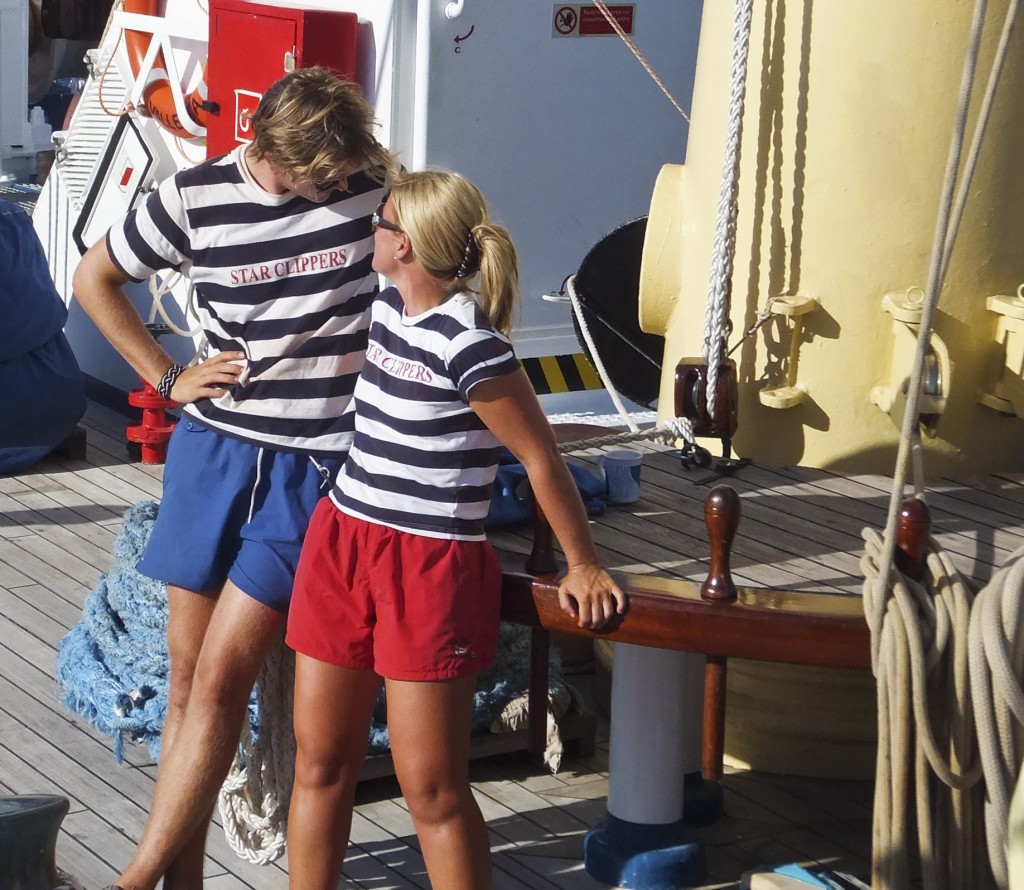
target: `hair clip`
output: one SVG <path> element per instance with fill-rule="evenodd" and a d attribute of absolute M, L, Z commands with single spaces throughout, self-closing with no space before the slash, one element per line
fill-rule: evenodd
<path fill-rule="evenodd" d="M 467 234 L 466 245 L 462 260 L 455 274 L 456 279 L 464 279 L 475 273 L 479 268 L 479 247 L 471 229 Z"/>

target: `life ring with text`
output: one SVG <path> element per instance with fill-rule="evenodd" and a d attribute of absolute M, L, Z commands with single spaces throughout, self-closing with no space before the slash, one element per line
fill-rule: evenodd
<path fill-rule="evenodd" d="M 167 76 L 166 63 L 160 50 L 156 56 L 143 95 L 144 111 L 169 132 L 182 139 L 192 139 L 196 136 L 183 126 L 175 106 L 172 88 Z M 204 61 L 202 78 L 196 88 L 184 97 L 185 107 L 192 121 L 205 128 L 208 122 L 206 65 Z M 133 75 L 137 78 L 153 35 L 135 31 L 125 30 L 125 43 L 129 62 Z M 124 12 L 153 16 L 157 15 L 157 0 L 124 0 Z"/>

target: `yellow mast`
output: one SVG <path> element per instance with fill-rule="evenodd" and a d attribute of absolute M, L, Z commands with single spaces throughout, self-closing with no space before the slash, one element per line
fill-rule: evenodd
<path fill-rule="evenodd" d="M 916 333 L 915 304 L 924 288 L 973 6 L 966 2 L 779 3 L 757 0 L 754 10 L 742 135 L 736 248 L 731 304 L 732 346 L 771 297 L 780 297 L 771 320 L 732 355 L 738 366 L 740 402 L 735 451 L 764 463 L 810 465 L 855 472 L 892 472 L 899 432 L 902 387 L 909 373 Z M 1012 45 L 935 321 L 928 408 L 940 417 L 926 460 L 927 472 L 1024 470 L 1024 382 L 1024 301 L 1014 295 L 1024 279 L 1024 128 L 1016 118 L 1024 104 L 1024 49 L 1018 32 Z M 644 329 L 667 337 L 660 397 L 661 420 L 674 414 L 673 371 L 679 358 L 700 355 L 728 126 L 733 3 L 706 2 L 704 11 L 686 163 L 663 168 L 652 199 L 641 273 L 640 316 Z M 992 1 L 969 124 L 970 133 L 994 52 L 1007 0 Z"/>

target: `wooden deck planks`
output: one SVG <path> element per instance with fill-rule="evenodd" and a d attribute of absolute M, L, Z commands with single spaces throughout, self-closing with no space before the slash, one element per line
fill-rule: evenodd
<path fill-rule="evenodd" d="M 859 558 L 863 550 L 862 528 L 884 529 L 891 481 L 881 476 L 839 476 L 822 470 L 800 467 L 767 468 L 751 465 L 713 483 L 730 485 L 740 494 L 742 515 L 732 552 L 732 570 L 737 583 L 759 587 L 859 594 L 862 581 Z M 604 560 L 615 569 L 643 572 L 655 565 L 665 576 L 703 580 L 709 555 L 702 505 L 711 486 L 693 482 L 701 476 L 682 472 L 673 454 L 660 447 L 644 444 L 645 459 L 640 502 L 611 509 L 592 524 Z M 956 480 L 934 480 L 925 493 L 933 518 L 935 536 L 961 571 L 982 584 L 1014 550 L 1024 545 L 1024 484 L 993 476 L 980 484 Z M 505 549 L 529 552 L 528 533 L 502 532 L 497 538 Z M 592 464 L 599 451 L 574 452 L 573 458 Z M 660 560 L 648 559 L 652 548 L 660 552 Z M 671 552 L 677 560 L 664 559 Z"/>
<path fill-rule="evenodd" d="M 85 461 L 48 460 L 21 476 L 0 478 L 0 788 L 6 793 L 63 793 L 73 801 L 58 846 L 58 863 L 92 890 L 112 880 L 139 838 L 156 774 L 144 749 L 130 747 L 127 765 L 114 764 L 109 743 L 62 709 L 52 675 L 57 641 L 78 618 L 83 598 L 111 563 L 110 548 L 126 508 L 141 500 L 159 499 L 162 468 L 127 464 L 121 415 L 91 405 L 87 419 L 89 439 Z M 807 468 L 749 468 L 724 481 L 740 491 L 744 513 L 732 558 L 737 581 L 748 584 L 859 594 L 860 528 L 882 526 L 888 499 L 887 480 L 881 477 L 841 477 Z M 487 819 L 494 850 L 495 886 L 501 890 L 598 890 L 580 866 L 583 834 L 605 813 L 607 788 L 607 745 L 593 759 L 566 762 L 560 776 L 551 776 L 515 754 L 473 762 L 474 790 Z M 734 886 L 738 871 L 774 857 L 811 862 L 838 855 L 851 869 L 863 866 L 870 836 L 870 803 L 851 807 L 845 802 L 852 787 L 863 793 L 868 783 L 839 783 L 807 794 L 807 782 L 784 784 L 742 773 L 726 778 L 729 819 L 701 831 L 710 867 L 707 886 Z M 649 457 L 643 469 L 643 500 L 627 508 L 613 508 L 593 526 L 605 559 L 617 569 L 702 581 L 709 563 L 702 504 L 708 489 L 681 475 L 668 459 Z M 1002 475 L 972 483 L 943 479 L 928 494 L 940 536 L 960 568 L 981 577 L 1024 542 L 1024 476 Z M 392 778 L 361 784 L 346 886 L 386 890 L 428 887 L 410 819 Z M 259 890 L 285 887 L 287 860 L 262 870 L 236 858 L 218 828 L 213 830 L 206 867 L 206 887 Z M 518 531 L 498 536 L 515 552 L 529 551 L 529 535 Z"/>

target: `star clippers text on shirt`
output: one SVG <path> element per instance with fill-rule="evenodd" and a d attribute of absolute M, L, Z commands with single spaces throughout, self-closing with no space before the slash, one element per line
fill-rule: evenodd
<path fill-rule="evenodd" d="M 421 363 L 409 361 L 389 353 L 378 344 L 372 343 L 367 347 L 366 360 L 378 367 L 391 376 L 421 382 L 430 383 L 434 380 L 431 370 Z"/>
<path fill-rule="evenodd" d="M 342 268 L 347 264 L 347 251 L 333 249 L 300 256 L 270 264 L 240 267 L 230 270 L 230 280 L 233 285 L 245 285 L 263 281 L 275 280 L 293 275 Z"/>

